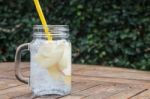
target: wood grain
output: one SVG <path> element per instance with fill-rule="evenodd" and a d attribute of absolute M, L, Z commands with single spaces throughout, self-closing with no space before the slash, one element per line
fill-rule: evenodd
<path fill-rule="evenodd" d="M 136 94 L 140 93 L 141 92 L 145 91 L 145 89 L 143 88 L 137 88 L 139 89 L 135 88 L 133 89 L 128 89 L 113 95 L 109 97 L 106 98 L 111 99 L 128 99 Z M 141 97 L 141 99 L 142 99 L 142 98 Z"/>
<path fill-rule="evenodd" d="M 150 99 L 150 89 L 147 90 L 131 98 L 132 99 Z"/>
<path fill-rule="evenodd" d="M 150 99 L 150 72 L 140 71 L 128 69 L 120 68 L 107 67 L 94 65 L 82 65 L 76 64 L 78 65 L 73 65 L 72 90 L 71 94 L 69 95 L 64 96 L 54 95 L 37 97 L 33 96 L 29 86 L 24 84 L 20 82 L 15 78 L 14 69 L 14 63 L 0 63 L 0 99 L 51 99 Z M 25 76 L 29 76 L 29 63 L 22 63 L 22 71 Z"/>

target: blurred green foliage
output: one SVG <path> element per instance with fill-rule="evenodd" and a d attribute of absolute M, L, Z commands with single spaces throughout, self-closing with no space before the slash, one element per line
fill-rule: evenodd
<path fill-rule="evenodd" d="M 146 70 L 150 70 L 150 51 L 146 49 L 150 47 L 150 0 L 89 0 L 40 0 L 44 12 L 47 20 L 48 24 L 66 24 L 70 26 L 70 30 L 71 40 L 73 47 L 73 62 L 75 63 L 96 64 L 100 64 L 114 66 L 118 66 Z M 10 61 L 14 61 L 14 58 L 16 47 L 21 44 L 26 42 L 30 42 L 32 39 L 32 27 L 36 24 L 40 24 L 40 22 L 37 14 L 32 0 L 0 0 L 0 62 Z"/>

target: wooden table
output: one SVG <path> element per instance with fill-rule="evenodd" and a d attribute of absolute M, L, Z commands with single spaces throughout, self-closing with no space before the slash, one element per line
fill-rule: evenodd
<path fill-rule="evenodd" d="M 150 72 L 133 70 L 118 68 L 100 66 L 82 65 L 73 65 L 73 81 L 72 79 L 73 86 L 71 94 L 63 97 L 61 96 L 50 96 L 36 97 L 36 99 L 150 99 Z M 16 79 L 14 75 L 14 63 L 0 63 L 0 99 L 29 99 L 33 98 L 29 86 L 22 83 L 17 80 Z M 23 71 L 25 74 L 29 74 L 29 70 L 27 66 L 29 66 L 29 63 L 21 63 L 25 66 L 23 66 Z"/>

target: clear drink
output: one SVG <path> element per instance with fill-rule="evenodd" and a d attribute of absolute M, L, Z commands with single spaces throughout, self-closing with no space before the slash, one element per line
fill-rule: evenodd
<path fill-rule="evenodd" d="M 38 25 L 34 27 L 34 30 L 33 39 L 31 43 L 26 43 L 21 45 L 17 48 L 15 60 L 16 69 L 16 77 L 21 81 L 25 83 L 29 83 L 30 86 L 32 91 L 34 95 L 40 96 L 43 95 L 52 94 L 65 95 L 70 93 L 71 91 L 71 44 L 69 40 L 68 39 L 68 33 L 69 31 L 68 26 L 64 25 L 49 25 L 48 27 L 51 32 L 52 40 L 47 40 L 47 35 L 45 35 L 43 28 L 41 25 Z M 25 78 L 20 72 L 20 64 L 21 54 L 22 50 L 24 50 L 27 49 L 30 51 L 30 78 Z"/>
<path fill-rule="evenodd" d="M 64 95 L 69 93 L 71 89 L 71 44 L 66 40 L 47 41 L 45 40 L 36 40 L 30 45 L 31 55 L 31 70 L 30 79 L 32 79 L 30 82 L 32 90 L 33 90 L 34 94 L 40 95 L 47 94 L 57 94 Z"/>

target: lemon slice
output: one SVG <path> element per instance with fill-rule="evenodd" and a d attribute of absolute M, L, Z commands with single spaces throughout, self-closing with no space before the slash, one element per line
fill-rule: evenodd
<path fill-rule="evenodd" d="M 57 79 L 55 80 L 61 79 L 59 78 L 63 75 L 62 74 L 59 70 L 58 66 L 57 65 L 53 65 L 55 66 L 52 66 L 48 68 L 48 72 L 52 78 Z"/>
<path fill-rule="evenodd" d="M 61 70 L 63 70 L 69 66 L 71 66 L 71 45 L 68 43 L 64 43 L 65 49 L 64 47 L 64 51 L 62 57 L 59 62 L 59 66 Z"/>
<path fill-rule="evenodd" d="M 35 61 L 37 61 L 37 63 L 41 66 L 45 68 L 48 68 L 54 65 L 59 62 L 61 58 L 64 51 L 64 46 L 63 46 L 55 41 L 50 41 L 52 42 L 47 42 L 45 43 L 41 46 L 40 47 L 37 53 L 34 57 Z"/>
<path fill-rule="evenodd" d="M 71 46 L 68 42 L 64 41 L 49 41 L 47 42 L 46 42 L 40 46 L 37 53 L 33 58 L 39 65 L 40 66 L 46 69 L 48 72 L 50 76 L 51 77 L 57 80 L 62 78 L 63 76 L 64 81 L 66 84 L 70 84 L 71 82 Z"/>

